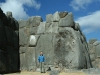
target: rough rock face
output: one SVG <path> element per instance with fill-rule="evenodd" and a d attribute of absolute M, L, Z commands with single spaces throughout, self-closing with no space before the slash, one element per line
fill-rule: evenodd
<path fill-rule="evenodd" d="M 19 25 L 17 21 L 18 20 L 15 20 L 12 16 L 12 12 L 8 12 L 7 11 L 6 16 L 1 9 L 0 7 L 0 73 L 3 72 L 1 73 L 8 72 L 14 72 L 19 70 L 19 30 L 18 32 L 19 28 Z"/>
<path fill-rule="evenodd" d="M 51 14 L 46 15 L 46 22 L 43 22 L 41 17 L 37 16 L 36 17 L 32 17 L 25 21 L 21 20 L 17 22 L 19 22 L 19 36 L 20 42 L 19 40 L 20 46 L 20 52 L 19 50 L 20 56 L 20 69 L 22 70 L 35 71 L 38 66 L 38 61 L 37 59 L 39 55 L 40 51 L 43 51 L 44 55 L 46 59 L 45 64 L 45 66 L 52 65 L 54 67 L 58 67 L 62 65 L 62 67 L 68 68 L 71 69 L 79 69 L 88 68 L 92 67 L 90 58 L 89 54 L 88 45 L 86 41 L 86 39 L 84 35 L 81 31 L 79 24 L 74 22 L 72 13 L 64 12 L 55 12 L 53 15 Z"/>
<path fill-rule="evenodd" d="M 89 48 L 84 35 L 81 31 L 79 24 L 74 22 L 73 15 L 71 12 L 55 12 L 53 15 L 51 14 L 46 15 L 46 22 L 43 22 L 42 18 L 39 16 L 33 16 L 31 17 L 27 20 L 20 20 L 18 21 L 14 19 L 11 12 L 7 12 L 6 14 L 6 16 L 0 8 L 0 73 L 3 72 L 12 72 L 20 70 L 35 71 L 38 67 L 38 59 L 37 61 L 40 51 L 42 51 L 43 52 L 46 59 L 45 63 L 45 67 L 51 66 L 51 68 L 58 67 L 58 68 L 77 69 L 85 69 L 93 67 L 100 67 L 99 63 L 100 53 L 99 49 L 100 45 L 97 40 L 90 40 L 89 44 Z M 91 50 L 89 49 L 92 48 Z M 89 54 L 90 52 L 90 56 Z M 91 61 L 90 59 L 91 57 Z"/>
<path fill-rule="evenodd" d="M 45 24 L 46 23 L 42 22 L 42 18 L 39 16 L 33 16 L 31 17 L 27 20 L 25 21 L 21 20 L 17 21 L 19 22 L 19 42 L 20 50 L 19 48 L 20 60 L 20 70 L 35 71 L 37 66 L 36 63 L 37 65 L 36 60 L 37 62 L 36 55 L 36 48 L 37 42 L 40 36 L 41 33 L 42 35 L 45 31 Z M 42 30 L 41 28 L 42 26 Z"/>
<path fill-rule="evenodd" d="M 92 64 L 94 68 L 100 68 L 100 42 L 96 39 L 90 39 L 88 43 L 89 48 L 89 52 Z"/>

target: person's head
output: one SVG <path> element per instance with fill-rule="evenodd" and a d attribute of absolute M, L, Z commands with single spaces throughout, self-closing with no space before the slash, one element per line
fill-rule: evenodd
<path fill-rule="evenodd" d="M 43 52 L 41 50 L 40 55 L 43 55 Z"/>

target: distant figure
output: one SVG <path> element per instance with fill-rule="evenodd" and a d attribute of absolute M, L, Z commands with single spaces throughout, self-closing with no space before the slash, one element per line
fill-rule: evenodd
<path fill-rule="evenodd" d="M 40 52 L 40 55 L 38 57 L 39 64 L 41 71 L 41 73 L 45 73 L 44 64 L 45 60 L 45 56 L 44 58 L 43 52 Z"/>

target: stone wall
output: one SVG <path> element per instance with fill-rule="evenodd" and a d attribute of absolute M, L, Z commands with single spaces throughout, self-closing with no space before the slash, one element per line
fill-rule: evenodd
<path fill-rule="evenodd" d="M 49 65 L 52 68 L 58 67 L 58 68 L 77 69 L 85 69 L 93 67 L 100 68 L 100 53 L 99 55 L 100 49 L 99 51 L 100 43 L 96 40 L 94 39 L 89 41 L 89 43 L 87 43 L 85 35 L 82 32 L 80 28 L 79 24 L 74 22 L 73 16 L 72 12 L 58 12 L 58 11 L 53 14 L 50 14 L 46 15 L 46 22 L 43 22 L 42 18 L 39 16 L 33 16 L 31 17 L 27 20 L 20 20 L 18 21 L 14 19 L 11 12 L 7 12 L 6 15 L 3 12 L 0 7 L 0 73 L 3 72 L 15 72 L 20 70 L 35 71 L 39 67 L 38 58 L 40 51 L 42 51 L 46 59 L 45 64 L 45 68 L 48 68 Z"/>
<path fill-rule="evenodd" d="M 20 70 L 22 70 L 35 71 L 38 66 L 38 61 L 37 59 L 39 55 L 40 51 L 43 51 L 44 55 L 46 59 L 45 63 L 45 67 L 52 65 L 50 66 L 55 67 L 62 67 L 72 69 L 77 69 L 90 68 L 92 67 L 89 52 L 88 45 L 86 41 L 86 39 L 84 35 L 81 31 L 79 24 L 74 22 L 73 18 L 73 14 L 70 12 L 55 12 L 53 15 L 51 14 L 46 15 L 46 22 L 43 22 L 42 18 L 39 16 L 33 16 L 31 17 L 27 20 L 20 20 L 18 21 L 19 25 L 19 40 L 20 50 L 19 48 L 20 56 Z"/>
<path fill-rule="evenodd" d="M 94 68 L 100 68 L 100 41 L 99 41 L 96 39 L 90 39 L 88 43 L 89 47 L 89 52 L 92 64 Z"/>
<path fill-rule="evenodd" d="M 19 60 L 19 25 L 17 21 L 18 20 L 16 20 L 12 17 L 12 13 L 11 12 L 7 12 L 6 15 L 5 15 L 1 9 L 0 7 L 0 73 L 3 72 L 14 72 L 19 70 L 19 65 L 20 67 Z"/>

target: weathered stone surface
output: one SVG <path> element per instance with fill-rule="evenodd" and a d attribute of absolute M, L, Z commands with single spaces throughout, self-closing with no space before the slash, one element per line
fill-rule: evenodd
<path fill-rule="evenodd" d="M 92 44 L 95 46 L 96 46 L 100 44 L 100 41 L 97 41 Z"/>
<path fill-rule="evenodd" d="M 19 30 L 19 45 L 21 46 L 25 46 L 29 43 L 27 43 L 29 38 L 29 29 L 25 27 L 20 29 Z"/>
<path fill-rule="evenodd" d="M 19 24 L 17 20 L 13 18 L 13 19 L 15 23 L 14 24 L 14 28 L 12 29 L 19 31 Z"/>
<path fill-rule="evenodd" d="M 46 14 L 46 22 L 49 23 L 53 21 L 53 15 L 52 14 L 48 14 L 47 16 Z"/>
<path fill-rule="evenodd" d="M 37 31 L 38 27 L 31 27 L 30 30 L 30 35 L 36 35 L 37 33 Z"/>
<path fill-rule="evenodd" d="M 53 22 L 59 22 L 60 18 L 59 13 L 57 10 L 53 15 Z"/>
<path fill-rule="evenodd" d="M 96 39 L 91 39 L 90 38 L 89 43 L 92 44 L 98 40 Z"/>
<path fill-rule="evenodd" d="M 86 60 L 88 59 L 90 59 L 85 56 L 86 54 L 85 55 L 85 50 L 83 49 L 83 45 L 81 41 L 79 40 L 77 35 L 73 29 L 69 27 L 63 27 L 65 28 L 61 27 L 63 28 L 60 27 L 59 29 L 59 33 L 56 39 L 57 43 L 55 47 L 55 49 L 56 59 L 58 63 L 63 63 L 61 64 L 66 65 L 67 68 L 86 68 L 87 64 L 86 66 L 86 61 L 89 65 L 90 63 L 91 62 Z M 59 54 L 61 57 L 58 57 Z M 90 65 L 89 67 L 91 67 Z"/>
<path fill-rule="evenodd" d="M 35 51 L 35 47 L 28 47 L 26 53 L 25 54 L 26 62 L 23 63 L 26 63 L 27 70 L 30 71 L 35 71 L 36 69 L 36 59 L 37 61 Z"/>
<path fill-rule="evenodd" d="M 20 47 L 19 52 L 21 54 L 25 53 L 26 51 L 26 47 Z"/>
<path fill-rule="evenodd" d="M 46 33 L 58 33 L 58 22 L 53 22 L 51 23 L 46 23 Z"/>
<path fill-rule="evenodd" d="M 52 25 L 52 33 L 58 33 L 58 22 L 53 22 Z"/>
<path fill-rule="evenodd" d="M 8 55 L 8 60 L 9 68 L 9 72 L 14 72 L 19 71 L 19 53 L 16 49 L 15 51 L 14 48 L 10 46 L 7 47 L 8 51 L 7 49 Z"/>
<path fill-rule="evenodd" d="M 12 12 L 8 11 L 7 13 L 6 11 L 6 16 L 11 17 L 12 17 Z"/>
<path fill-rule="evenodd" d="M 41 34 L 45 33 L 45 22 L 41 22 L 39 26 L 38 27 L 37 34 Z"/>
<path fill-rule="evenodd" d="M 10 27 L 14 30 L 18 30 L 19 26 L 18 22 L 13 18 L 11 18 L 11 23 Z"/>
<path fill-rule="evenodd" d="M 68 13 L 68 15 L 67 15 L 63 18 L 60 19 L 59 24 L 60 27 L 69 27 L 74 26 L 74 22 L 72 13 Z"/>
<path fill-rule="evenodd" d="M 96 46 L 96 55 L 98 59 L 100 56 L 100 44 Z"/>
<path fill-rule="evenodd" d="M 20 66 L 19 61 L 19 51 L 18 46 L 19 48 L 19 42 L 18 41 L 20 40 L 16 40 L 19 38 L 17 31 L 16 33 L 16 29 L 18 32 L 19 28 L 19 25 L 17 21 L 18 20 L 15 20 L 12 16 L 12 12 L 7 12 L 6 16 L 3 12 L 3 10 L 2 12 L 0 7 L 0 73 L 4 73 L 11 72 L 19 71 L 19 64 Z"/>
<path fill-rule="evenodd" d="M 7 46 L 6 41 L 7 43 L 6 35 L 5 28 L 0 18 L 0 49 L 5 50 L 7 50 Z"/>
<path fill-rule="evenodd" d="M 14 42 L 13 35 L 13 30 L 9 27 L 5 26 L 6 35 L 7 39 L 7 45 L 12 46 L 14 46 Z"/>
<path fill-rule="evenodd" d="M 22 28 L 28 26 L 28 24 L 26 20 L 18 20 L 19 26 L 19 28 Z"/>
<path fill-rule="evenodd" d="M 38 39 L 39 39 L 39 35 L 30 35 L 29 42 L 29 46 L 33 47 L 36 46 Z"/>
<path fill-rule="evenodd" d="M 75 30 L 80 30 L 80 28 L 79 23 L 75 23 Z"/>
<path fill-rule="evenodd" d="M 26 70 L 27 70 L 26 63 L 25 53 L 21 53 L 20 56 L 20 69 L 21 71 Z"/>
<path fill-rule="evenodd" d="M 14 50 L 17 50 L 18 52 L 19 48 L 19 31 L 13 31 L 13 41 L 14 45 L 12 46 L 14 46 Z"/>
<path fill-rule="evenodd" d="M 68 13 L 67 11 L 63 12 L 59 12 L 59 14 L 60 18 L 64 18 Z"/>
<path fill-rule="evenodd" d="M 91 61 L 94 61 L 96 57 L 95 54 L 92 54 L 90 55 Z"/>
<path fill-rule="evenodd" d="M 98 39 L 90 39 L 88 43 L 90 56 L 92 65 L 93 65 L 93 68 L 100 68 L 100 42 L 98 41 L 96 40 Z"/>
<path fill-rule="evenodd" d="M 28 19 L 28 25 L 30 26 L 34 26 L 32 27 L 36 26 L 39 26 L 41 21 L 42 22 L 43 22 L 42 18 L 39 16 L 33 16 Z"/>
<path fill-rule="evenodd" d="M 8 65 L 7 60 L 7 52 L 0 49 L 0 73 L 6 72 L 8 70 L 7 63 Z"/>
<path fill-rule="evenodd" d="M 46 23 L 45 25 L 46 33 L 52 33 L 52 23 Z"/>
<path fill-rule="evenodd" d="M 53 64 L 53 60 L 52 60 L 54 57 L 54 48 L 53 41 L 54 35 L 52 34 L 44 34 L 46 35 L 41 35 L 37 43 L 36 50 L 36 58 L 37 60 L 40 53 L 40 51 L 44 51 L 43 52 L 46 59 L 45 63 L 48 64 L 52 65 Z M 38 59 L 37 62 L 38 64 Z M 51 56 L 51 54 L 52 54 L 52 55 Z"/>

